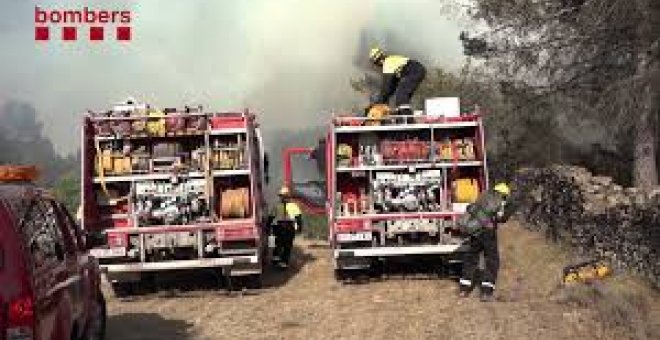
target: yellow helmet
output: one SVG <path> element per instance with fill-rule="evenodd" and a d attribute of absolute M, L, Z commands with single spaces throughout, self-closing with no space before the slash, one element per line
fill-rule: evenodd
<path fill-rule="evenodd" d="M 369 59 L 373 62 L 375 63 L 382 59 L 384 56 L 385 58 L 385 54 L 383 50 L 377 47 L 375 47 L 370 50 Z"/>
<path fill-rule="evenodd" d="M 290 193 L 289 188 L 286 186 L 282 186 L 279 192 L 279 195 L 282 196 L 288 196 Z"/>
<path fill-rule="evenodd" d="M 494 186 L 493 190 L 501 194 L 506 196 L 510 195 L 511 189 L 510 191 L 510 187 L 505 183 L 499 183 Z"/>

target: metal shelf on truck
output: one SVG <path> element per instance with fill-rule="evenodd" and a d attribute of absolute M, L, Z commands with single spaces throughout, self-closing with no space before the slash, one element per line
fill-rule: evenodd
<path fill-rule="evenodd" d="M 483 129 L 481 117 L 477 115 L 450 118 L 428 117 L 410 117 L 409 122 L 393 122 L 381 121 L 378 126 L 360 117 L 343 117 L 330 124 L 328 177 L 331 184 L 329 190 L 331 237 L 333 243 L 337 268 L 346 269 L 359 265 L 369 267 L 370 261 L 359 262 L 359 258 L 451 253 L 459 250 L 460 239 L 447 234 L 456 219 L 465 212 L 466 203 L 454 197 L 453 181 L 466 178 L 476 180 L 478 191 L 488 187 L 486 156 L 483 141 Z M 353 257 L 355 261 L 346 261 L 340 258 L 346 256 Z M 412 202 L 410 197 L 416 197 L 418 201 Z"/>
<path fill-rule="evenodd" d="M 261 227 L 263 211 L 263 174 L 260 157 L 262 145 L 255 116 L 246 111 L 242 113 L 206 113 L 167 109 L 151 109 L 145 105 L 138 106 L 127 104 L 102 114 L 90 113 L 84 117 L 82 144 L 83 217 L 81 222 L 85 228 L 98 234 L 104 243 L 97 248 L 122 249 L 121 255 L 100 258 L 111 280 L 128 281 L 143 271 L 177 269 L 192 269 L 200 267 L 222 267 L 223 275 L 261 275 L 265 245 Z M 240 193 L 240 209 L 230 210 L 231 215 L 227 215 L 222 202 L 229 202 L 223 195 L 229 191 Z"/>
<path fill-rule="evenodd" d="M 247 133 L 247 130 L 244 128 L 226 128 L 228 129 L 209 130 L 208 134 L 211 136 L 228 135 L 232 135 L 244 133 Z"/>
<path fill-rule="evenodd" d="M 335 127 L 336 133 L 356 133 L 367 132 L 390 131 L 405 131 L 431 129 L 450 129 L 461 128 L 478 127 L 478 121 L 464 121 L 462 122 L 423 124 L 386 125 L 362 126 L 339 126 Z"/>
<path fill-rule="evenodd" d="M 484 165 L 482 161 L 459 161 L 455 162 L 446 162 L 424 163 L 399 164 L 393 165 L 367 165 L 352 167 L 336 167 L 337 172 L 369 171 L 393 170 L 426 169 L 441 168 L 464 167 L 471 167 Z"/>
<path fill-rule="evenodd" d="M 102 180 L 99 176 L 94 178 L 94 183 L 98 183 L 129 182 L 144 181 L 153 180 L 163 180 L 170 179 L 174 177 L 199 178 L 203 178 L 204 174 L 200 172 L 192 172 L 187 174 L 167 173 L 138 174 L 132 175 L 120 175 L 116 176 L 110 175 L 105 175 Z"/>

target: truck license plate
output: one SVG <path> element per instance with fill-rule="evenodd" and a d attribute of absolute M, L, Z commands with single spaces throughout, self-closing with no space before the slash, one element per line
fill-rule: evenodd
<path fill-rule="evenodd" d="M 358 232 L 354 233 L 340 233 L 336 235 L 338 243 L 339 242 L 360 241 L 371 241 L 372 239 L 372 233 L 370 232 Z"/>
<path fill-rule="evenodd" d="M 91 255 L 97 258 L 105 258 L 122 257 L 126 256 L 126 249 L 122 247 L 116 247 L 114 248 L 94 248 L 90 250 L 90 255 Z"/>

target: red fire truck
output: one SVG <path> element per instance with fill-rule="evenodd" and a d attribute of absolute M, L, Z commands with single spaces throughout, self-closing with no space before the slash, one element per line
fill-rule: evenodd
<path fill-rule="evenodd" d="M 173 270 L 205 268 L 219 268 L 227 277 L 242 276 L 259 285 L 267 240 L 262 228 L 264 207 L 263 188 L 266 184 L 266 164 L 259 127 L 252 113 L 210 113 L 197 106 L 180 109 L 158 109 L 130 100 L 102 113 L 90 112 L 84 116 L 82 135 L 82 201 L 80 217 L 84 230 L 96 236 L 98 243 L 90 252 L 99 259 L 108 279 L 115 288 L 124 291 L 149 273 Z"/>
<path fill-rule="evenodd" d="M 452 117 L 419 115 L 409 116 L 393 116 L 376 120 L 350 116 L 335 117 L 330 124 L 325 143 L 319 148 L 292 148 L 285 152 L 285 182 L 294 189 L 294 194 L 308 205 L 319 207 L 298 190 L 299 184 L 293 182 L 290 156 L 300 153 L 310 154 L 325 167 L 325 207 L 329 228 L 329 240 L 332 245 L 336 276 L 341 280 L 356 273 L 380 268 L 390 260 L 412 260 L 418 262 L 428 258 L 441 258 L 448 259 L 464 250 L 463 240 L 454 228 L 455 221 L 488 185 L 488 176 L 482 119 L 477 113 L 465 113 Z"/>

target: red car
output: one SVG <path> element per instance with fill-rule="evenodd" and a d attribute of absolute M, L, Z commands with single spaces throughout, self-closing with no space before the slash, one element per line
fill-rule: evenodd
<path fill-rule="evenodd" d="M 28 181 L 18 167 L 0 166 L 0 340 L 37 339 L 49 340 L 104 339 L 106 315 L 105 301 L 100 289 L 100 271 L 97 261 L 87 253 L 84 234 L 64 206 L 45 191 Z"/>

